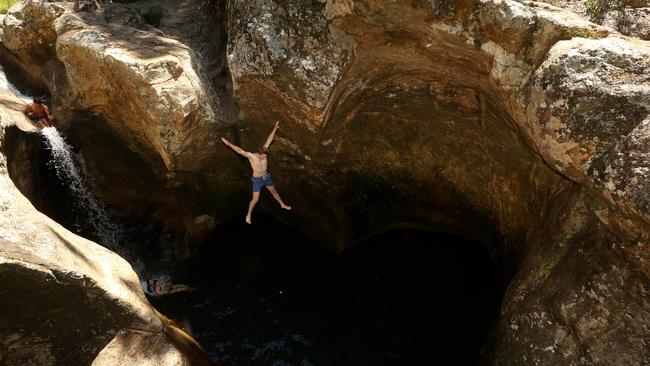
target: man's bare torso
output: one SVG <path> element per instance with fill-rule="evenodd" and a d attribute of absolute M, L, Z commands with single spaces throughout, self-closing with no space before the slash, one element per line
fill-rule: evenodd
<path fill-rule="evenodd" d="M 261 177 L 267 174 L 268 162 L 267 155 L 255 153 L 253 153 L 251 157 L 248 159 L 250 163 L 253 170 L 253 177 Z"/>
<path fill-rule="evenodd" d="M 33 103 L 31 103 L 25 106 L 25 113 L 29 114 L 31 113 L 30 119 L 31 118 L 34 120 L 40 120 L 38 119 L 48 118 L 49 111 L 45 105 L 41 104 Z"/>

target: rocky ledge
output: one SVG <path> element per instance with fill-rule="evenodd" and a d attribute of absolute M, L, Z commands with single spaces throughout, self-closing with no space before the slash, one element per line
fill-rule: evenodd
<path fill-rule="evenodd" d="M 25 80 L 51 94 L 55 110 L 83 154 L 107 204 L 121 213 L 155 218 L 174 229 L 177 246 L 190 250 L 217 222 L 242 213 L 249 191 L 246 165 L 217 142 L 220 135 L 228 135 L 248 150 L 258 147 L 276 118 L 284 122 L 272 150 L 271 167 L 281 193 L 295 207 L 290 216 L 264 201 L 261 207 L 339 252 L 379 230 L 413 224 L 459 232 L 484 242 L 510 281 L 498 323 L 485 350 L 486 364 L 640 365 L 650 358 L 650 309 L 646 301 L 650 279 L 650 77 L 650 47 L 645 36 L 591 17 L 583 2 L 544 2 L 504 0 L 446 1 L 321 0 L 317 1 L 231 0 L 139 1 L 128 5 L 106 4 L 97 12 L 74 12 L 71 3 L 27 1 L 12 9 L 4 21 L 2 60 L 22 70 Z M 647 2 L 635 2 L 617 11 L 647 12 Z"/>
<path fill-rule="evenodd" d="M 19 159 L 30 150 L 23 135 L 32 132 L 31 124 L 22 113 L 24 102 L 3 89 L 0 93 L 0 284 L 0 365 L 115 365 L 114 360 L 123 359 L 123 350 L 118 347 L 126 336 L 130 344 L 139 343 L 155 344 L 156 355 L 149 354 L 146 347 L 137 350 L 129 349 L 129 364 L 148 365 L 210 365 L 207 357 L 191 338 L 178 336 L 183 333 L 167 321 L 163 321 L 144 296 L 137 276 L 126 261 L 104 247 L 75 235 L 35 209 L 15 185 L 28 184 L 12 173 L 29 168 L 29 161 L 15 161 L 8 163 L 6 156 L 11 155 Z M 10 164 L 15 164 L 21 168 L 13 169 Z"/>

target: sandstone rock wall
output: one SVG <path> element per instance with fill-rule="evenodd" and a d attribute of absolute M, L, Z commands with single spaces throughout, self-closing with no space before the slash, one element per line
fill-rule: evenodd
<path fill-rule="evenodd" d="M 50 89 L 59 113 L 71 122 L 83 111 L 96 115 L 103 123 L 85 131 L 82 123 L 71 123 L 79 131 L 77 139 L 109 204 L 126 210 L 145 205 L 183 233 L 206 232 L 195 224 L 242 214 L 249 190 L 246 164 L 216 142 L 224 133 L 249 150 L 257 149 L 277 118 L 284 123 L 272 147 L 271 167 L 282 195 L 295 208 L 290 216 L 263 202 L 262 207 L 340 252 L 379 228 L 401 223 L 415 223 L 463 233 L 484 241 L 510 280 L 502 314 L 486 352 L 486 361 L 498 364 L 643 364 L 648 356 L 648 246 L 650 233 L 649 72 L 650 49 L 646 41 L 619 33 L 615 28 L 590 22 L 579 2 L 529 2 L 508 0 L 462 1 L 323 0 L 319 1 L 236 0 L 196 1 L 107 5 L 97 14 L 72 13 L 64 4 L 29 1 L 5 18 L 3 42 L 9 59 L 17 60 Z M 128 158 L 111 160 L 105 157 L 114 145 L 101 142 L 108 134 L 128 146 Z M 191 5 L 199 6 L 214 17 L 197 16 L 196 25 L 172 21 Z M 211 48 L 208 37 L 196 35 L 197 23 L 217 38 Z M 44 66 L 29 55 L 47 48 Z M 181 235 L 185 246 L 196 242 L 201 235 Z M 141 181 L 122 182 L 124 174 L 141 175 Z M 647 3 L 634 2 L 634 11 L 647 11 Z"/>
<path fill-rule="evenodd" d="M 19 67 L 32 76 L 28 82 L 45 86 L 52 96 L 53 109 L 61 128 L 72 124 L 71 139 L 81 148 L 90 173 L 97 177 L 98 188 L 110 206 L 122 212 L 149 217 L 155 215 L 172 226 L 181 245 L 190 246 L 206 235 L 214 224 L 205 226 L 201 216 L 213 217 L 212 206 L 239 189 L 232 173 L 239 167 L 238 162 L 219 158 L 219 135 L 230 129 L 224 122 L 235 107 L 226 92 L 228 86 L 224 85 L 225 55 L 218 51 L 225 48 L 225 41 L 219 46 L 220 21 L 205 32 L 199 25 L 214 23 L 213 14 L 219 14 L 214 1 L 154 2 L 137 4 L 140 8 L 116 5 L 101 12 L 73 12 L 71 3 L 25 1 L 6 19 L 4 48 L 3 59 Z M 127 180 L 113 173 L 117 169 L 131 171 L 133 179 Z M 216 188 L 206 182 L 222 181 Z M 33 33 L 28 40 L 21 33 Z M 114 148 L 116 139 L 122 148 Z M 216 37 L 214 44 L 208 42 Z"/>
<path fill-rule="evenodd" d="M 108 249 L 73 234 L 35 209 L 16 187 L 14 181 L 26 184 L 20 170 L 14 170 L 11 179 L 8 172 L 7 155 L 12 155 L 14 163 L 30 156 L 15 140 L 21 132 L 16 125 L 29 131 L 33 127 L 22 113 L 23 103 L 7 91 L 2 91 L 0 104 L 0 365 L 77 365 L 90 364 L 98 353 L 121 331 L 134 332 L 158 339 L 156 348 L 166 351 L 156 357 L 168 360 L 180 360 L 186 363 L 192 359 L 180 345 L 164 336 L 166 326 L 144 296 L 137 276 L 127 262 Z M 200 350 L 194 347 L 195 358 L 204 363 L 209 363 Z M 32 162 L 23 161 L 27 166 Z M 146 361 L 151 357 L 141 357 Z"/>

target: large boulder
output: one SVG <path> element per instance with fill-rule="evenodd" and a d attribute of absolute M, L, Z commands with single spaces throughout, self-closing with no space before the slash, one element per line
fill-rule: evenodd
<path fill-rule="evenodd" d="M 197 171 L 205 161 L 198 155 L 212 151 L 211 128 L 218 123 L 218 109 L 211 103 L 212 91 L 192 65 L 193 51 L 174 39 L 152 36 L 147 30 L 147 24 L 137 11 L 95 12 L 73 13 L 68 3 L 45 3 L 37 1 L 26 1 L 14 8 L 5 20 L 3 43 L 21 63 L 35 65 L 34 69 L 43 71 L 41 77 L 52 93 L 55 106 L 66 118 L 65 111 L 83 110 L 100 116 L 134 148 L 149 148 L 168 170 Z M 52 62 L 56 67 L 45 67 L 43 61 Z M 55 75 L 44 75 L 46 70 Z M 191 136 L 187 131 L 196 131 Z M 56 87 L 60 91 L 52 92 Z"/>
<path fill-rule="evenodd" d="M 178 241 L 186 246 L 201 240 L 214 226 L 213 208 L 215 202 L 224 202 L 228 194 L 239 189 L 237 175 L 238 163 L 218 158 L 219 136 L 225 128 L 224 115 L 232 114 L 228 100 L 222 103 L 224 86 L 213 86 L 216 79 L 220 81 L 222 64 L 212 61 L 220 48 L 218 40 L 212 47 L 204 38 L 220 32 L 218 26 L 204 32 L 196 27 L 196 21 L 216 12 L 212 2 L 197 1 L 186 7 L 174 1 L 137 4 L 142 8 L 111 6 L 100 12 L 75 12 L 71 3 L 30 1 L 15 6 L 5 19 L 3 41 L 5 62 L 24 69 L 30 76 L 29 81 L 34 87 L 44 85 L 52 96 L 52 106 L 60 127 L 71 126 L 70 138 L 82 149 L 87 169 L 97 178 L 98 190 L 110 206 L 120 212 L 129 212 L 131 216 L 159 217 L 159 221 L 169 223 Z M 175 21 L 169 21 L 168 11 L 160 7 L 162 3 L 176 6 Z M 133 171 L 134 179 L 126 180 L 114 170 Z M 204 183 L 208 181 L 221 182 L 215 190 Z M 150 24 L 160 26 L 166 33 Z"/>
<path fill-rule="evenodd" d="M 24 102 L 2 89 L 0 97 L 0 284 L 0 362 L 4 365 L 89 365 L 97 355 L 119 332 L 130 331 L 156 338 L 158 347 L 165 347 L 166 352 L 156 358 L 187 361 L 192 359 L 182 347 L 188 347 L 164 336 L 169 326 L 165 325 L 143 294 L 138 277 L 126 261 L 104 247 L 75 235 L 35 209 L 14 183 L 24 187 L 28 186 L 29 169 L 12 169 L 11 178 L 7 164 L 30 167 L 29 150 L 19 136 L 28 133 L 18 129 L 34 132 L 34 128 L 22 113 Z M 202 362 L 207 363 L 207 357 L 194 345 L 193 352 L 202 356 Z"/>
<path fill-rule="evenodd" d="M 617 203 L 622 209 L 647 220 L 650 220 L 650 183 L 648 173 L 648 150 L 642 146 L 647 135 L 650 112 L 650 43 L 614 37 L 604 39 L 596 40 L 580 38 L 558 42 L 550 51 L 543 64 L 536 70 L 526 91 L 530 93 L 527 99 L 528 121 L 537 123 L 539 148 L 549 162 L 562 173 L 585 185 L 600 189 L 602 196 Z"/>
<path fill-rule="evenodd" d="M 272 149 L 271 167 L 281 194 L 294 208 L 290 215 L 263 201 L 261 207 L 339 252 L 374 232 L 396 225 L 415 224 L 458 232 L 484 241 L 510 281 L 501 314 L 486 352 L 486 361 L 498 364 L 642 364 L 648 357 L 647 259 L 650 234 L 648 116 L 650 112 L 649 49 L 646 41 L 625 36 L 613 28 L 591 22 L 584 4 L 574 1 L 521 2 L 508 0 L 462 1 L 325 0 L 315 1 L 236 0 L 228 1 L 192 1 L 106 5 L 97 13 L 74 13 L 66 4 L 26 1 L 4 19 L 5 58 L 21 65 L 51 91 L 57 112 L 67 121 L 108 203 L 125 210 L 143 206 L 177 228 L 184 245 L 192 245 L 218 220 L 242 213 L 248 195 L 247 164 L 215 141 L 224 133 L 249 150 L 258 148 L 276 119 L 284 121 Z M 30 58 L 31 50 L 47 49 L 45 63 Z M 90 124 L 82 112 L 95 116 L 99 122 Z M 195 4 L 200 14 L 187 10 L 187 4 Z M 194 14 L 195 22 L 177 21 Z M 125 181 L 124 174 L 140 178 Z M 633 3 L 639 10 L 647 3 Z"/>
<path fill-rule="evenodd" d="M 116 336 L 97 356 L 91 366 L 135 365 L 144 366 L 208 366 L 213 364 L 206 357 L 200 346 L 189 335 L 165 318 L 166 325 L 164 333 L 150 333 L 137 330 L 122 330 Z"/>

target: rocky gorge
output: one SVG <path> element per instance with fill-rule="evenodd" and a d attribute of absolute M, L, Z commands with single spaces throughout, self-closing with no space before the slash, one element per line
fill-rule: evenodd
<path fill-rule="evenodd" d="M 286 201 L 295 207 L 289 215 L 263 199 L 262 210 L 333 252 L 341 253 L 378 234 L 398 228 L 417 227 L 457 234 L 480 242 L 496 263 L 507 285 L 498 315 L 483 346 L 482 363 L 498 365 L 645 365 L 650 359 L 650 249 L 650 51 L 647 1 L 631 1 L 616 6 L 591 1 L 435 0 L 171 0 L 102 4 L 98 11 L 76 11 L 72 2 L 24 0 L 3 18 L 0 61 L 15 85 L 49 96 L 54 116 L 80 154 L 102 201 L 124 221 L 153 224 L 166 234 L 154 246 L 170 249 L 179 260 L 196 252 L 208 236 L 219 237 L 219 225 L 242 215 L 249 196 L 249 168 L 218 141 L 224 135 L 249 150 L 257 149 L 277 119 L 283 122 L 271 150 L 271 168 Z M 9 93 L 2 101 L 2 190 L 0 250 L 1 305 L 7 318 L 0 322 L 0 362 L 8 364 L 103 364 L 119 364 L 149 336 L 166 352 L 140 355 L 154 365 L 161 353 L 169 364 L 207 362 L 199 347 L 178 332 L 148 304 L 127 261 L 56 224 L 66 215 L 44 191 L 38 137 L 18 131 L 32 129 Z M 106 316 L 75 319 L 66 318 L 80 306 Z M 34 312 L 48 314 L 48 330 L 26 320 Z M 74 362 L 64 356 L 72 343 L 85 345 Z M 40 307 L 30 290 L 53 301 Z M 63 344 L 54 334 L 75 334 Z M 83 299 L 76 305 L 65 300 L 71 297 Z"/>

